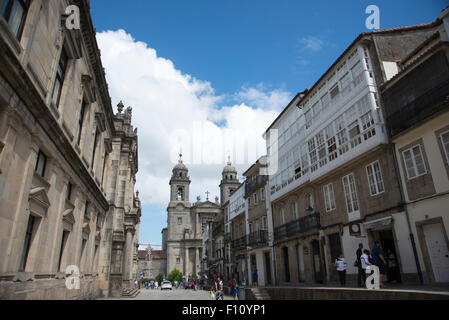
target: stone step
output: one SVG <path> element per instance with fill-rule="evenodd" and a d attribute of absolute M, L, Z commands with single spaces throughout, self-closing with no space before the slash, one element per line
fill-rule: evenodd
<path fill-rule="evenodd" d="M 267 291 L 265 289 L 257 288 L 253 288 L 255 289 L 251 289 L 252 294 L 253 294 L 256 300 L 271 300 L 271 298 Z"/>
<path fill-rule="evenodd" d="M 130 298 L 134 298 L 141 292 L 137 289 L 127 288 L 128 289 L 123 289 L 122 293 L 122 297 Z"/>

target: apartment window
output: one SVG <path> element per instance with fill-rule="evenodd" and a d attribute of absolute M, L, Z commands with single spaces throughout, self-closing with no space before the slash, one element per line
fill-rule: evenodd
<path fill-rule="evenodd" d="M 426 174 L 427 172 L 422 152 L 421 145 L 417 145 L 413 147 L 404 151 L 403 152 L 403 156 L 407 173 L 408 179 L 410 180 Z"/>
<path fill-rule="evenodd" d="M 248 201 L 248 207 L 251 207 L 251 199 L 249 196 Z"/>
<path fill-rule="evenodd" d="M 262 188 L 260 192 L 261 192 L 261 200 L 264 201 L 265 199 L 265 188 Z"/>
<path fill-rule="evenodd" d="M 257 193 L 256 193 L 252 196 L 254 196 L 254 203 L 255 205 L 258 204 L 258 200 Z"/>
<path fill-rule="evenodd" d="M 253 232 L 252 223 L 249 223 L 249 233 L 251 234 Z"/>
<path fill-rule="evenodd" d="M 329 184 L 324 187 L 324 193 L 326 209 L 327 212 L 331 211 L 336 209 L 335 198 L 334 193 L 333 184 Z"/>
<path fill-rule="evenodd" d="M 61 243 L 59 258 L 58 264 L 58 268 L 59 272 L 62 272 L 62 260 L 67 241 L 69 234 L 69 232 L 67 231 L 63 231 L 63 233 Z"/>
<path fill-rule="evenodd" d="M 178 217 L 178 225 L 181 225 L 182 223 L 182 217 Z"/>
<path fill-rule="evenodd" d="M 262 218 L 262 230 L 266 230 L 268 229 L 267 222 L 267 218 L 268 217 L 264 216 Z"/>
<path fill-rule="evenodd" d="M 344 190 L 348 213 L 350 213 L 355 212 L 359 210 L 358 201 L 355 184 L 354 174 L 349 174 L 351 175 L 346 176 L 343 178 L 343 182 Z"/>
<path fill-rule="evenodd" d="M 299 219 L 299 214 L 297 204 L 297 202 L 296 201 L 291 203 L 291 211 L 295 220 Z"/>
<path fill-rule="evenodd" d="M 29 8 L 30 0 L 0 0 L 0 8 L 2 16 L 4 17 L 14 35 L 19 39 L 20 39 L 24 24 L 25 24 L 25 20 L 28 9 Z"/>
<path fill-rule="evenodd" d="M 440 136 L 441 141 L 443 146 L 444 152 L 446 156 L 446 160 L 449 165 L 449 131 L 446 132 L 442 133 Z"/>
<path fill-rule="evenodd" d="M 44 177 L 45 173 L 46 166 L 47 162 L 47 156 L 40 150 L 39 150 L 36 162 L 35 171 L 36 173 L 42 177 Z"/>
<path fill-rule="evenodd" d="M 91 168 L 94 168 L 94 164 L 95 160 L 96 150 L 98 146 L 100 134 L 98 130 L 98 128 L 96 128 L 94 142 L 93 150 L 92 155 Z"/>
<path fill-rule="evenodd" d="M 82 133 L 83 128 L 83 124 L 85 116 L 85 112 L 86 112 L 87 105 L 84 99 L 83 100 L 82 105 L 80 113 L 79 124 L 79 130 L 78 135 L 77 144 L 80 145 Z"/>
<path fill-rule="evenodd" d="M 80 265 L 81 268 L 80 269 L 84 271 L 84 265 L 86 258 L 86 254 L 87 240 L 83 239 L 82 242 L 81 250 Z"/>
<path fill-rule="evenodd" d="M 285 215 L 283 207 L 281 210 L 280 208 L 280 219 L 281 225 L 285 225 L 286 221 L 285 223 Z"/>
<path fill-rule="evenodd" d="M 367 166 L 367 172 L 370 190 L 372 196 L 374 196 L 382 193 L 385 191 L 382 177 L 379 162 L 377 161 Z"/>
<path fill-rule="evenodd" d="M 22 252 L 22 256 L 19 268 L 19 271 L 24 272 L 25 270 L 26 265 L 31 244 L 35 222 L 36 218 L 30 214 L 27 227 L 25 235 L 24 247 Z"/>
<path fill-rule="evenodd" d="M 339 89 L 338 84 L 334 86 L 330 91 L 330 95 L 332 100 L 336 98 L 337 97 L 339 93 Z"/>
<path fill-rule="evenodd" d="M 313 194 L 309 193 L 310 194 L 306 194 L 305 198 L 306 204 L 305 202 L 306 206 L 306 210 L 308 210 L 310 211 L 311 208 L 313 211 L 314 207 L 314 199 Z"/>
<path fill-rule="evenodd" d="M 180 264 L 180 257 L 177 257 L 176 259 L 176 263 L 179 264 Z"/>
<path fill-rule="evenodd" d="M 71 182 L 68 182 L 67 186 L 66 199 L 66 200 L 70 201 L 71 200 L 72 192 L 73 187 Z"/>
<path fill-rule="evenodd" d="M 55 82 L 54 88 L 53 90 L 52 101 L 56 107 L 59 107 L 60 99 L 63 85 L 68 63 L 68 57 L 64 48 L 65 47 L 63 47 L 58 65 Z"/>

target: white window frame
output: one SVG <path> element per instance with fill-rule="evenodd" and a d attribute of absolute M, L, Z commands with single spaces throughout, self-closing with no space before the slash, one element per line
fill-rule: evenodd
<path fill-rule="evenodd" d="M 292 213 L 295 220 L 298 220 L 299 218 L 298 204 L 297 201 L 293 201 L 292 203 L 291 201 L 291 208 L 293 212 Z"/>
<path fill-rule="evenodd" d="M 280 224 L 281 226 L 286 224 L 285 215 L 284 209 L 282 207 L 280 210 L 280 218 L 281 224 Z"/>
<path fill-rule="evenodd" d="M 448 134 L 449 132 L 449 130 L 446 131 L 441 133 L 440 135 L 440 139 L 446 159 L 446 162 L 449 166 L 449 150 L 446 149 L 443 139 L 443 135 Z"/>
<path fill-rule="evenodd" d="M 358 197 L 356 185 L 355 178 L 353 173 L 350 174 L 342 178 L 343 188 L 345 196 L 346 204 L 346 209 L 349 215 L 350 214 L 358 212 L 359 212 L 360 208 L 358 201 Z M 349 194 L 348 194 L 346 185 L 345 184 L 345 179 L 349 179 L 347 180 L 348 182 Z M 350 179 L 352 177 L 353 185 L 351 188 L 351 181 Z M 356 210 L 354 204 L 358 205 Z M 350 204 L 351 209 L 350 211 L 349 205 Z M 353 186 L 354 190 L 351 190 Z M 354 200 L 354 196 L 355 194 L 355 198 Z"/>
<path fill-rule="evenodd" d="M 331 184 L 325 185 L 323 189 L 324 193 L 325 203 L 326 208 L 326 212 L 331 212 L 335 210 L 336 210 L 336 206 L 334 190 L 332 182 Z"/>
<path fill-rule="evenodd" d="M 261 190 L 261 200 L 264 201 L 265 199 L 265 188 L 261 188 L 260 192 Z"/>
<path fill-rule="evenodd" d="M 366 169 L 369 187 L 371 196 L 376 196 L 381 194 L 385 192 L 385 185 L 383 181 L 383 178 L 380 163 L 379 161 L 375 161 L 367 166 Z M 369 168 L 371 168 L 373 181 L 370 181 L 370 177 Z M 375 168 L 376 163 L 378 167 L 378 176 L 375 169 Z M 379 185 L 383 186 L 382 187 L 382 190 L 380 190 Z M 372 185 L 374 188 L 375 192 L 373 193 Z"/>
<path fill-rule="evenodd" d="M 419 144 L 412 146 L 412 147 L 402 151 L 402 155 L 403 159 L 404 167 L 407 177 L 408 180 L 412 180 L 425 175 L 428 173 L 427 168 L 422 150 L 421 144 Z M 413 149 L 417 148 L 415 147 L 418 147 L 422 160 L 424 168 L 424 172 L 420 174 L 418 172 L 417 166 L 414 154 L 413 153 Z M 408 168 L 407 167 L 406 159 L 405 154 L 406 152 L 410 152 L 412 163 L 413 161 L 413 170 L 415 171 L 416 175 L 412 177 L 410 177 Z"/>

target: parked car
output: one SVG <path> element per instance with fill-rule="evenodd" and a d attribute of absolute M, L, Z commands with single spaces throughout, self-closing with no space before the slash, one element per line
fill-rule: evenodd
<path fill-rule="evenodd" d="M 172 290 L 172 285 L 170 281 L 163 281 L 161 285 L 161 290 L 168 289 Z"/>

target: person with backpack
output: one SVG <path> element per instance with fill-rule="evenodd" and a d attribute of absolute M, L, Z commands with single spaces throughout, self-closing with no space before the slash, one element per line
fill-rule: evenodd
<path fill-rule="evenodd" d="M 346 272 L 347 264 L 344 258 L 343 254 L 339 254 L 341 255 L 336 259 L 335 263 L 335 267 L 336 265 L 339 276 L 340 282 L 342 287 L 345 287 L 346 283 Z"/>

